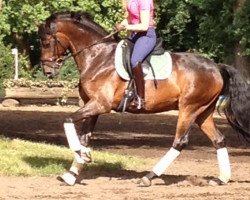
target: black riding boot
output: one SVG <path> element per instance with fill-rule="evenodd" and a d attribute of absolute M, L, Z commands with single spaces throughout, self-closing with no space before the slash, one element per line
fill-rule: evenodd
<path fill-rule="evenodd" d="M 145 87 L 144 78 L 143 74 L 142 67 L 141 63 L 139 62 L 136 66 L 132 68 L 132 71 L 135 82 L 137 94 L 133 102 L 133 103 L 137 108 L 138 109 L 142 109 L 144 108 L 145 100 Z"/>

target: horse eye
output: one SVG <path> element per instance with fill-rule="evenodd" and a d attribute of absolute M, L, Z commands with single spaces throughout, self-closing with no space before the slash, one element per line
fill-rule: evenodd
<path fill-rule="evenodd" d="M 50 48 L 50 43 L 47 43 L 43 45 L 45 48 Z"/>
<path fill-rule="evenodd" d="M 41 41 L 41 45 L 42 43 L 41 47 L 42 46 L 45 48 L 49 48 L 50 46 L 50 42 L 48 41 Z"/>

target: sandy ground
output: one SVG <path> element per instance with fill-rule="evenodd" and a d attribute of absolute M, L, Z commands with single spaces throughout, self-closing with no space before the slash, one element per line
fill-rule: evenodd
<path fill-rule="evenodd" d="M 113 113 L 104 115 L 99 118 L 91 144 L 94 149 L 102 150 L 120 153 L 126 155 L 135 155 L 154 159 L 155 163 L 148 163 L 144 169 L 137 169 L 129 170 L 121 169 L 108 173 L 93 173 L 85 171 L 81 183 L 77 184 L 73 187 L 61 185 L 54 176 L 50 177 L 12 177 L 0 176 L 0 200 L 5 199 L 91 199 L 127 200 L 176 199 L 180 200 L 199 199 L 209 200 L 213 199 L 242 200 L 250 200 L 250 147 L 240 141 L 238 137 L 228 125 L 227 121 L 223 117 L 215 116 L 218 128 L 226 135 L 232 170 L 232 181 L 227 185 L 214 187 L 207 184 L 208 179 L 218 176 L 218 169 L 216 153 L 210 142 L 199 130 L 196 126 L 192 127 L 189 146 L 170 167 L 163 176 L 153 180 L 151 187 L 139 187 L 136 183 L 139 178 L 152 169 L 153 165 L 161 158 L 171 146 L 174 136 L 178 112 L 169 112 L 155 115 L 145 115 L 121 114 Z M 0 105 L 0 133 L 12 138 L 18 137 L 29 140 L 38 141 L 44 141 L 57 144 L 66 144 L 62 125 L 65 118 L 78 109 L 77 106 L 60 107 L 58 106 L 25 106 L 14 108 L 5 108 Z"/>

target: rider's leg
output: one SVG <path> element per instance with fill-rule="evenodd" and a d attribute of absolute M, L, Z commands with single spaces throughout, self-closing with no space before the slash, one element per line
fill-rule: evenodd
<path fill-rule="evenodd" d="M 132 68 L 133 77 L 135 81 L 136 89 L 137 92 L 136 103 L 135 103 L 138 109 L 140 109 L 144 108 L 145 96 L 145 86 L 143 73 L 141 64 L 139 61 L 136 66 Z"/>
<path fill-rule="evenodd" d="M 142 109 L 144 106 L 144 102 L 145 90 L 143 74 L 142 67 L 141 63 L 153 49 L 156 43 L 156 37 L 155 30 L 153 29 L 149 29 L 146 33 L 140 32 L 133 37 L 131 41 L 135 42 L 134 48 L 131 57 L 131 61 L 132 71 L 135 81 L 137 93 L 137 97 L 134 102 L 138 109 Z"/>

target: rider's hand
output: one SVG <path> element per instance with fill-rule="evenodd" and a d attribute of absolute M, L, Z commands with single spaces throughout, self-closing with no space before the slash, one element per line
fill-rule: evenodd
<path fill-rule="evenodd" d="M 126 30 L 126 27 L 120 23 L 119 23 L 115 25 L 115 30 L 119 32 L 122 31 Z"/>

